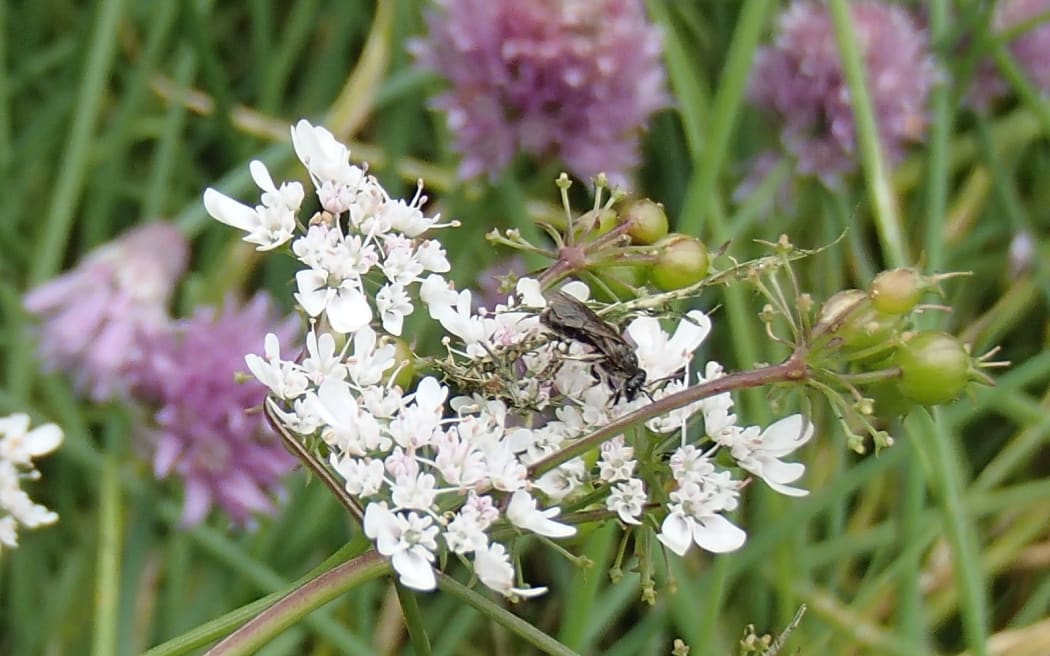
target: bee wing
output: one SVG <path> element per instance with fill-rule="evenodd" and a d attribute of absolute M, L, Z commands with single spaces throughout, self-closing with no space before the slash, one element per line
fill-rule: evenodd
<path fill-rule="evenodd" d="M 588 342 L 597 347 L 600 340 L 623 340 L 616 328 L 604 320 L 578 299 L 557 290 L 547 291 L 548 305 L 541 318 L 553 330 L 566 333 L 573 338 Z"/>

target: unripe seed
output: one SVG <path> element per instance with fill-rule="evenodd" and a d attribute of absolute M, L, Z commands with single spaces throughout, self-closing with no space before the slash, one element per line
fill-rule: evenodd
<path fill-rule="evenodd" d="M 622 212 L 622 220 L 628 225 L 627 232 L 634 245 L 651 245 L 668 235 L 668 221 L 666 213 L 662 205 L 649 199 L 639 199 L 629 204 Z"/>
<path fill-rule="evenodd" d="M 896 365 L 901 368 L 900 391 L 906 398 L 923 405 L 935 405 L 948 402 L 957 398 L 970 380 L 971 358 L 964 345 L 954 336 L 940 332 L 927 331 L 915 334 L 895 352 Z"/>
<path fill-rule="evenodd" d="M 710 262 L 708 251 L 704 244 L 695 238 L 679 234 L 671 234 L 656 244 L 657 258 L 650 271 L 650 281 L 661 290 L 668 291 L 686 287 L 702 280 L 708 273 Z"/>
<path fill-rule="evenodd" d="M 918 303 L 928 285 L 925 279 L 913 268 L 896 268 L 879 273 L 872 282 L 869 295 L 875 308 L 881 312 L 894 315 L 902 315 L 911 311 Z"/>
<path fill-rule="evenodd" d="M 617 223 L 618 218 L 616 212 L 610 208 L 599 208 L 590 210 L 579 217 L 574 221 L 575 231 L 577 237 L 583 236 L 589 239 L 594 239 L 610 231 Z"/>

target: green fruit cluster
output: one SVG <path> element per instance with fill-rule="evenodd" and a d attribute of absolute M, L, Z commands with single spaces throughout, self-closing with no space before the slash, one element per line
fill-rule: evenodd
<path fill-rule="evenodd" d="M 885 376 L 875 376 L 865 389 L 875 400 L 880 414 L 902 415 L 915 405 L 931 406 L 951 402 L 960 396 L 969 382 L 980 379 L 968 349 L 957 337 L 940 331 L 912 330 L 912 318 L 925 294 L 936 289 L 936 279 L 924 276 L 913 268 L 898 268 L 881 272 L 866 290 L 851 289 L 836 293 L 821 307 L 813 332 L 835 356 L 848 362 L 853 373 L 862 374 L 876 372 Z"/>

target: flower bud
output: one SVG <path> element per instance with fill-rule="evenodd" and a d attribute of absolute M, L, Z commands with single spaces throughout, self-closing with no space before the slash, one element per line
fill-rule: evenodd
<path fill-rule="evenodd" d="M 630 236 L 633 244 L 640 245 L 653 244 L 668 235 L 668 221 L 666 213 L 662 205 L 649 199 L 639 199 L 629 204 L 623 211 L 623 221 L 628 224 L 627 232 Z"/>
<path fill-rule="evenodd" d="M 943 332 L 925 331 L 915 334 L 897 350 L 894 357 L 901 372 L 899 387 L 905 398 L 923 405 L 937 405 L 951 401 L 958 397 L 970 380 L 971 358 L 966 348 L 956 337 Z"/>
<path fill-rule="evenodd" d="M 705 245 L 698 239 L 682 234 L 672 233 L 656 244 L 657 258 L 650 271 L 650 280 L 659 289 L 667 291 L 683 288 L 698 282 L 704 278 L 709 270 L 710 258 Z"/>

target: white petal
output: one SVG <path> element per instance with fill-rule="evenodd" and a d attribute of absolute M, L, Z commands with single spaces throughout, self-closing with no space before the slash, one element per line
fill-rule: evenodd
<path fill-rule="evenodd" d="M 694 521 L 692 532 L 693 539 L 697 545 L 706 550 L 715 553 L 724 553 L 733 551 L 741 547 L 746 541 L 746 533 L 723 516 L 719 515 L 709 515 Z"/>
<path fill-rule="evenodd" d="M 684 556 L 693 542 L 690 525 L 690 521 L 680 513 L 673 512 L 668 514 L 662 524 L 660 532 L 657 536 L 658 540 L 679 556 Z"/>
<path fill-rule="evenodd" d="M 806 443 L 813 437 L 814 431 L 813 423 L 799 413 L 779 420 L 764 430 L 761 438 L 763 451 L 779 457 L 792 452 Z"/>
<path fill-rule="evenodd" d="M 204 193 L 203 202 L 208 213 L 217 220 L 227 225 L 249 232 L 255 231 L 260 226 L 260 218 L 254 209 L 231 198 L 212 188 L 207 188 Z"/>
<path fill-rule="evenodd" d="M 520 490 L 513 494 L 506 513 L 508 519 L 516 526 L 547 537 L 557 538 L 568 537 L 576 533 L 576 527 L 553 521 L 550 517 L 556 516 L 561 509 L 553 508 L 542 511 L 537 509 L 535 500 L 526 491 Z"/>
<path fill-rule="evenodd" d="M 587 301 L 590 295 L 590 288 L 584 283 L 576 279 L 565 284 L 561 289 L 561 291 L 568 294 L 581 301 Z"/>
<path fill-rule="evenodd" d="M 697 349 L 711 331 L 711 321 L 702 311 L 694 310 L 687 313 L 688 318 L 681 320 L 667 346 L 676 351 L 681 350 L 691 353 Z"/>
<path fill-rule="evenodd" d="M 799 497 L 806 496 L 809 494 L 808 490 L 792 486 L 786 485 L 770 480 L 765 481 L 770 488 L 779 493 L 788 496 Z"/>
<path fill-rule="evenodd" d="M 539 280 L 531 278 L 522 278 L 517 281 L 516 291 L 520 296 L 524 305 L 532 307 L 546 307 L 546 299 L 543 295 Z"/>
<path fill-rule="evenodd" d="M 259 188 L 266 192 L 272 193 L 276 195 L 277 189 L 270 175 L 266 166 L 262 161 L 256 160 L 252 160 L 249 165 L 250 174 L 253 180 Z"/>
<path fill-rule="evenodd" d="M 425 591 L 433 590 L 436 586 L 436 579 L 433 568 L 428 559 L 414 549 L 395 553 L 391 560 L 394 569 L 398 572 L 401 583 L 410 588 Z"/>
<path fill-rule="evenodd" d="M 344 286 L 338 289 L 334 297 L 328 303 L 326 309 L 329 320 L 333 329 L 339 332 L 348 334 L 356 331 L 369 323 L 372 318 L 372 310 L 365 296 L 356 287 Z"/>
<path fill-rule="evenodd" d="M 296 273 L 298 291 L 294 296 L 309 316 L 315 317 L 323 312 L 328 302 L 327 273 L 314 269 L 304 269 Z"/>
<path fill-rule="evenodd" d="M 369 504 L 366 509 L 363 524 L 364 533 L 376 542 L 376 548 L 382 555 L 387 556 L 394 552 L 399 543 L 400 528 L 394 514 L 387 508 L 384 502 Z"/>
<path fill-rule="evenodd" d="M 63 439 L 63 432 L 57 425 L 50 423 L 38 427 L 26 434 L 24 446 L 28 454 L 35 457 L 49 453 L 58 447 L 61 443 Z"/>

